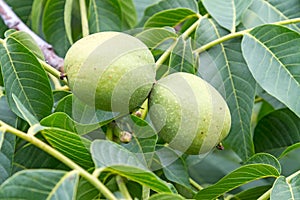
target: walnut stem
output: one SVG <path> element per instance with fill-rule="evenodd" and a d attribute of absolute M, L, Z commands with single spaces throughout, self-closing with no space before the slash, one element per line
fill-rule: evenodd
<path fill-rule="evenodd" d="M 61 72 L 63 72 L 63 69 L 64 59 L 58 56 L 54 51 L 53 47 L 48 43 L 41 38 L 35 33 L 25 24 L 22 21 L 6 3 L 4 0 L 0 0 L 0 15 L 6 25 L 9 29 L 14 29 L 19 31 L 23 31 L 29 34 L 35 41 L 43 52 L 46 62 L 48 63 L 54 68 L 60 71 Z"/>

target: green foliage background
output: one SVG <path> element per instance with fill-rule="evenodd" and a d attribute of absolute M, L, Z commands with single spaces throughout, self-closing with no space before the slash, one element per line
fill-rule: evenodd
<path fill-rule="evenodd" d="M 122 31 L 137 37 L 149 47 L 156 59 L 157 69 L 158 78 L 169 73 L 180 71 L 191 73 L 203 78 L 216 88 L 225 99 L 231 111 L 232 125 L 230 133 L 223 143 L 225 151 L 214 150 L 207 155 L 192 156 L 184 155 L 179 158 L 174 150 L 167 148 L 158 154 L 156 150 L 162 148 L 159 138 L 155 133 L 150 137 L 137 137 L 145 132 L 156 133 L 149 122 L 133 115 L 123 118 L 124 123 L 133 122 L 130 126 L 137 135 L 129 144 L 119 144 L 103 139 L 110 128 L 110 123 L 114 118 L 114 113 L 98 110 L 94 113 L 92 108 L 77 101 L 70 91 L 64 91 L 64 82 L 49 76 L 49 66 L 38 46 L 29 35 L 23 32 L 8 30 L 4 23 L 0 21 L 1 40 L 0 45 L 0 123 L 0 199 L 20 198 L 33 199 L 94 199 L 106 197 L 110 199 L 131 197 L 141 199 L 183 199 L 187 198 L 204 199 L 298 199 L 300 192 L 300 160 L 299 155 L 300 137 L 300 4 L 298 0 L 281 1 L 277 0 L 228 1 L 224 0 L 157 0 L 153 1 L 139 0 L 6 0 L 16 14 L 37 34 L 52 45 L 57 55 L 64 57 L 67 51 L 74 42 L 86 35 L 102 31 Z M 174 161 L 168 164 L 168 158 Z"/>

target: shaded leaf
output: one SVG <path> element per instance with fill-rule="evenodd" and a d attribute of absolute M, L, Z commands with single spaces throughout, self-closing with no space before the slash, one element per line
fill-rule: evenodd
<path fill-rule="evenodd" d="M 15 143 L 16 139 L 15 135 L 9 134 L 11 133 L 7 133 L 2 129 L 0 127 L 0 186 L 12 173 L 12 166 L 14 155 L 15 147 Z"/>
<path fill-rule="evenodd" d="M 53 100 L 52 93 L 48 77 L 46 73 L 37 59 L 33 53 L 27 49 L 33 46 L 26 47 L 20 41 L 15 38 L 16 35 L 20 36 L 18 32 L 14 32 L 9 35 L 3 42 L 0 46 L 1 58 L 1 67 L 2 73 L 4 80 L 5 89 L 10 107 L 18 116 L 22 117 L 22 113 L 18 109 L 12 97 L 12 94 L 15 94 L 27 110 L 34 115 L 38 120 L 51 113 L 52 108 L 53 104 Z M 26 39 L 26 37 L 22 39 Z"/>
<path fill-rule="evenodd" d="M 72 132 L 65 130 L 53 127 L 51 128 L 40 131 L 45 138 L 50 144 L 52 146 L 63 154 L 71 159 L 78 164 L 82 166 L 86 169 L 90 169 L 90 168 L 94 167 L 90 152 L 89 151 L 90 141 Z"/>
<path fill-rule="evenodd" d="M 215 184 L 206 188 L 205 188 L 197 193 L 195 197 L 197 199 L 207 199 L 207 200 L 211 199 L 213 200 L 227 192 L 240 186 L 255 180 L 268 177 L 277 177 L 279 176 L 279 172 L 273 166 L 264 164 L 248 164 L 250 165 L 245 165 L 235 170 L 220 180 Z"/>
<path fill-rule="evenodd" d="M 70 44 L 73 44 L 72 29 L 72 23 L 71 25 L 72 19 L 72 12 L 73 4 L 74 0 L 67 0 L 65 1 L 64 14 L 64 24 L 67 37 Z"/>
<path fill-rule="evenodd" d="M 278 157 L 282 151 L 286 148 L 296 143 L 300 142 L 300 119 L 294 113 L 287 109 L 281 109 L 273 112 L 267 115 L 260 120 L 255 129 L 254 134 L 253 141 L 254 139 L 255 148 L 257 152 L 268 152 L 273 154 Z"/>
<path fill-rule="evenodd" d="M 203 0 L 202 2 L 206 9 L 213 18 L 223 27 L 232 32 L 235 32 L 236 27 L 240 22 L 242 15 L 248 7 L 252 4 L 252 0 L 245 1 L 235 0 L 225 0 L 227 1 L 221 0 Z"/>
<path fill-rule="evenodd" d="M 135 154 L 127 150 L 126 148 L 119 145 L 114 142 L 107 140 L 94 140 L 92 143 L 91 148 L 91 152 L 93 160 L 95 164 L 96 168 L 109 167 L 114 165 L 131 166 L 132 166 L 143 169 L 147 169 L 139 160 Z"/>
<path fill-rule="evenodd" d="M 300 34 L 284 27 L 275 25 L 263 25 L 252 30 L 243 37 L 242 45 L 243 55 L 253 76 L 261 87 L 270 94 L 279 100 L 292 110 L 296 115 L 300 116 L 300 76 L 300 51 L 297 50 L 300 43 Z"/>
<path fill-rule="evenodd" d="M 122 145 L 126 148 L 131 152 L 135 154 L 139 160 L 143 163 L 144 166 L 148 166 L 148 168 L 150 168 L 155 151 L 155 148 L 157 140 L 157 136 L 156 132 L 151 125 L 147 122 L 133 115 L 129 116 L 131 117 L 126 118 L 126 120 L 122 121 L 122 122 L 131 127 L 132 136 L 134 137 L 132 139 L 128 144 Z"/>
<path fill-rule="evenodd" d="M 179 37 L 171 53 L 169 62 L 169 66 L 172 70 L 173 69 L 178 72 L 185 72 L 193 74 L 197 73 L 196 72 L 196 65 L 194 56 L 192 50 L 191 43 L 191 39 L 185 40 L 181 37 Z"/>
<path fill-rule="evenodd" d="M 54 48 L 58 55 L 63 57 L 70 46 L 67 36 L 64 24 L 64 16 L 65 0 L 47 0 L 44 10 L 42 25 L 42 29 L 45 36 L 45 38 Z"/>
<path fill-rule="evenodd" d="M 174 27 L 179 24 L 186 20 L 186 19 L 191 18 L 197 14 L 193 11 L 189 9 L 185 8 L 177 8 L 175 9 L 171 9 L 162 11 L 150 17 L 145 23 L 144 27 L 160 27 L 169 26 Z"/>
<path fill-rule="evenodd" d="M 251 74 L 242 55 L 241 48 L 241 39 L 237 38 L 217 45 L 199 55 L 199 63 L 198 72 L 200 76 L 216 88 L 226 101 L 230 109 L 232 122 L 231 129 L 228 137 L 226 138 L 225 143 L 229 144 L 232 149 L 244 160 L 253 155 L 254 151 L 251 129 L 251 119 L 255 95 L 256 83 Z M 196 46 L 200 47 L 229 33 L 219 26 L 211 19 L 204 18 L 200 23 L 195 34 Z"/>
<path fill-rule="evenodd" d="M 89 8 L 89 19 L 88 17 L 89 22 L 90 32 L 92 33 L 111 30 L 112 31 L 117 31 L 126 30 L 132 28 L 137 23 L 137 18 L 135 8 L 132 0 L 123 1 L 113 0 L 112 1 L 106 0 L 99 1 L 97 0 L 91 0 Z"/>
<path fill-rule="evenodd" d="M 76 200 L 82 200 L 99 199 L 101 198 L 101 194 L 100 194 L 98 189 L 97 189 L 89 182 L 83 178 L 82 177 L 79 181 L 78 187 L 77 189 Z"/>
<path fill-rule="evenodd" d="M 6 96 L 5 95 L 3 96 L 0 95 L 0 120 L 16 128 L 21 120 L 13 113 L 9 107 Z"/>
<path fill-rule="evenodd" d="M 185 198 L 177 194 L 167 194 L 161 193 L 159 194 L 155 194 L 150 197 L 149 200 L 171 200 L 169 199 L 176 200 L 185 200 Z"/>
<path fill-rule="evenodd" d="M 114 174 L 117 174 L 131 180 L 140 184 L 144 186 L 146 186 L 153 190 L 153 191 L 160 192 L 172 193 L 171 189 L 168 187 L 167 183 L 162 180 L 152 172 L 144 169 L 142 169 L 139 167 L 130 166 L 126 165 L 114 165 L 116 166 L 111 166 L 105 169 L 104 171 L 106 171 L 110 172 Z"/>
<path fill-rule="evenodd" d="M 300 182 L 300 175 L 296 175 L 298 176 L 292 178 L 291 180 L 287 180 L 285 177 L 281 176 L 277 178 L 273 185 L 272 190 L 270 196 L 270 200 L 287 199 L 300 199 L 300 188 L 299 190 Z"/>
<path fill-rule="evenodd" d="M 145 22 L 151 17 L 157 13 L 161 12 L 161 11 L 179 8 L 186 9 L 188 9 L 194 12 L 194 13 L 198 13 L 198 6 L 196 1 L 194 0 L 176 0 L 178 1 L 170 0 L 162 0 L 157 3 L 150 6 L 145 10 L 144 15 L 139 24 L 139 26 L 144 26 Z"/>
<path fill-rule="evenodd" d="M 252 28 L 259 25 L 271 23 L 290 19 L 300 17 L 300 13 L 298 12 L 300 9 L 300 5 L 298 0 L 280 1 L 282 0 L 267 0 L 269 1 L 261 0 L 253 0 L 253 2 L 245 13 L 242 18 L 242 22 L 245 27 L 248 28 Z M 287 26 L 295 30 L 299 31 L 300 29 L 296 24 L 287 25 Z"/>
<path fill-rule="evenodd" d="M 281 166 L 279 162 L 275 157 L 270 154 L 264 153 L 258 153 L 256 154 L 255 154 L 247 160 L 244 164 L 258 164 L 256 163 L 268 164 L 276 168 L 279 173 L 281 173 Z"/>
<path fill-rule="evenodd" d="M 35 33 L 42 34 L 41 26 L 42 24 L 42 18 L 44 9 L 46 2 L 46 0 L 33 0 L 31 14 L 31 28 Z"/>
<path fill-rule="evenodd" d="M 235 195 L 234 197 L 230 198 L 230 200 L 250 200 L 257 199 L 271 188 L 271 186 L 269 185 L 263 185 L 265 186 L 260 186 L 248 189 L 249 190 L 245 190 Z"/>
<path fill-rule="evenodd" d="M 0 199 L 26 199 L 30 200 L 35 199 L 46 199 L 53 191 L 55 194 L 55 188 L 58 182 L 62 180 L 62 179 L 67 173 L 63 171 L 49 170 L 43 169 L 39 169 L 37 170 L 27 170 L 21 171 L 15 174 L 6 181 L 0 186 Z"/>
<path fill-rule="evenodd" d="M 28 25 L 30 25 L 31 17 L 30 15 L 32 7 L 33 0 L 21 0 L 23 1 L 15 0 L 6 0 L 5 2 L 9 5 L 22 21 Z"/>
<path fill-rule="evenodd" d="M 174 40 L 177 38 L 177 34 L 175 32 L 168 29 L 162 28 L 149 28 L 134 36 L 136 37 L 148 46 L 148 48 L 153 49 L 157 47 L 157 46 L 165 41 L 170 39 Z"/>
<path fill-rule="evenodd" d="M 189 177 L 188 171 L 186 166 L 182 158 L 177 155 L 175 151 L 170 148 L 161 146 L 157 146 L 160 147 L 156 152 L 155 151 L 157 159 L 159 159 L 159 165 L 162 169 L 167 179 L 171 181 L 179 184 L 184 186 L 188 188 L 190 188 Z"/>
<path fill-rule="evenodd" d="M 143 16 L 145 9 L 151 5 L 156 3 L 161 0 L 143 1 L 145 0 L 133 0 L 137 14 L 137 21 L 140 21 Z"/>
<path fill-rule="evenodd" d="M 287 147 L 280 155 L 278 158 L 279 159 L 283 158 L 284 157 L 290 153 L 291 152 L 300 148 L 300 142 L 298 143 L 296 143 Z"/>

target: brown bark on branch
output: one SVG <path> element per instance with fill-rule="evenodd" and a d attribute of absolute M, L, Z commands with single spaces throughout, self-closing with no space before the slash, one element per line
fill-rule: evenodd
<path fill-rule="evenodd" d="M 7 26 L 8 28 L 26 32 L 27 33 L 31 35 L 32 37 L 36 42 L 42 51 L 44 55 L 46 62 L 53 67 L 61 72 L 63 72 L 63 68 L 64 60 L 55 53 L 52 46 L 41 38 L 35 33 L 27 26 L 22 21 L 6 3 L 4 0 L 0 0 L 0 15 L 4 22 Z"/>

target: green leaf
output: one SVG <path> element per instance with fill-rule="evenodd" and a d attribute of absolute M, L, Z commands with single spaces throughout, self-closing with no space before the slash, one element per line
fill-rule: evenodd
<path fill-rule="evenodd" d="M 35 33 L 42 34 L 41 28 L 42 22 L 42 17 L 45 5 L 46 4 L 46 0 L 33 0 L 31 14 L 31 28 Z"/>
<path fill-rule="evenodd" d="M 186 19 L 191 18 L 197 14 L 193 11 L 189 9 L 185 8 L 174 8 L 176 9 L 171 9 L 162 11 L 158 13 L 157 13 L 148 19 L 145 23 L 144 27 L 160 27 L 169 26 L 174 27 L 179 24 L 186 20 Z"/>
<path fill-rule="evenodd" d="M 240 23 L 242 15 L 245 11 L 252 3 L 253 0 L 244 1 L 236 0 L 225 0 L 227 1 L 221 0 L 203 0 L 202 2 L 206 9 L 213 18 L 223 27 L 232 32 L 235 32 L 236 26 Z"/>
<path fill-rule="evenodd" d="M 175 151 L 170 148 L 161 146 L 158 145 L 159 149 L 158 148 L 156 152 L 156 156 L 159 161 L 159 165 L 163 170 L 164 174 L 168 180 L 179 184 L 184 186 L 188 188 L 192 187 L 191 186 L 189 182 L 189 177 L 188 170 L 182 158 L 178 156 Z"/>
<path fill-rule="evenodd" d="M 136 10 L 137 14 L 137 21 L 140 21 L 143 16 L 145 9 L 151 5 L 156 3 L 161 0 L 143 1 L 145 0 L 133 0 Z"/>
<path fill-rule="evenodd" d="M 15 0 L 6 0 L 5 2 L 10 6 L 11 6 L 13 10 L 17 15 L 25 24 L 30 25 L 31 17 L 30 15 L 32 7 L 33 0 L 21 0 L 23 1 Z"/>
<path fill-rule="evenodd" d="M 35 56 L 29 48 L 34 47 L 31 45 L 29 47 L 25 46 L 19 38 L 20 34 L 19 32 L 14 32 L 9 35 L 3 42 L 0 46 L 1 61 L 1 68 L 4 80 L 5 89 L 7 96 L 8 102 L 12 111 L 16 113 L 20 118 L 22 115 L 18 109 L 13 99 L 12 94 L 15 94 L 27 110 L 31 113 L 38 119 L 40 119 L 50 114 L 52 109 L 53 103 L 53 98 L 48 76 Z M 33 44 L 30 41 L 24 44 Z M 25 36 L 26 37 L 21 38 L 25 40 L 29 38 Z"/>
<path fill-rule="evenodd" d="M 71 159 L 78 164 L 87 169 L 93 168 L 94 166 L 89 149 L 90 145 L 90 141 L 72 132 L 65 130 L 53 127 L 51 128 L 40 131 L 50 145 Z"/>
<path fill-rule="evenodd" d="M 261 87 L 273 96 L 279 100 L 292 110 L 296 115 L 300 116 L 300 79 L 299 75 L 300 65 L 300 51 L 298 51 L 298 47 L 300 44 L 300 34 L 282 26 L 274 25 L 263 25 L 252 30 L 243 37 L 242 46 L 244 57 L 253 76 Z"/>
<path fill-rule="evenodd" d="M 285 177 L 281 176 L 277 178 L 273 185 L 272 190 L 270 196 L 270 200 L 287 199 L 299 199 L 300 197 L 300 189 L 299 191 L 300 184 L 300 175 L 296 175 L 298 176 L 292 178 L 291 180 L 287 180 Z"/>
<path fill-rule="evenodd" d="M 267 24 L 276 22 L 295 18 L 300 17 L 300 13 L 298 12 L 300 9 L 300 5 L 298 0 L 280 1 L 282 0 L 269 0 L 267 1 L 263 0 L 254 0 L 250 7 L 248 9 L 245 13 L 242 18 L 242 22 L 244 26 L 248 29 L 248 28 L 252 28 L 263 24 Z M 291 24 L 287 26 L 297 31 L 300 31 L 300 27 L 295 24 Z"/>
<path fill-rule="evenodd" d="M 137 167 L 143 169 L 147 169 L 138 158 L 135 154 L 127 150 L 126 148 L 119 145 L 114 142 L 106 140 L 94 140 L 91 145 L 91 152 L 93 160 L 95 164 L 96 168 L 109 167 L 114 165 L 131 166 Z"/>
<path fill-rule="evenodd" d="M 1 129 L 1 126 L 0 129 L 0 186 L 12 173 L 12 166 L 14 155 L 15 147 L 15 143 L 16 139 L 15 135 L 9 134 L 11 133 L 6 133 L 5 130 Z"/>
<path fill-rule="evenodd" d="M 173 40 L 177 39 L 177 35 L 174 31 L 174 30 L 171 31 L 170 29 L 160 28 L 150 28 L 141 32 L 134 36 L 136 37 L 148 46 L 148 48 L 153 49 L 157 47 L 160 44 L 167 40 Z"/>
<path fill-rule="evenodd" d="M 32 126 L 39 123 L 37 118 L 30 113 L 26 108 L 20 101 L 18 97 L 13 93 L 12 94 L 12 98 L 16 107 L 21 114 L 20 118 L 21 116 L 25 121 L 29 123 L 30 126 Z"/>
<path fill-rule="evenodd" d="M 271 165 L 276 168 L 279 173 L 281 173 L 281 166 L 279 162 L 273 155 L 266 153 L 257 153 L 248 159 L 244 164 L 254 164 L 258 163 L 267 164 Z"/>
<path fill-rule="evenodd" d="M 92 199 L 94 200 L 99 199 L 101 198 L 101 194 L 100 194 L 98 189 L 97 189 L 89 182 L 83 178 L 82 177 L 79 181 L 76 197 L 76 200 L 88 200 Z"/>
<path fill-rule="evenodd" d="M 264 164 L 248 164 L 250 165 L 245 165 L 235 170 L 229 174 L 224 177 L 215 184 L 206 188 L 205 188 L 197 193 L 195 197 L 197 199 L 202 199 L 213 200 L 227 192 L 240 186 L 250 182 L 256 180 L 263 178 L 272 177 L 277 177 L 280 175 L 276 168 L 270 165 Z"/>
<path fill-rule="evenodd" d="M 132 130 L 130 130 L 132 133 L 132 139 L 128 144 L 124 144 L 123 146 L 136 155 L 138 159 L 142 162 L 144 166 L 148 166 L 148 168 L 150 168 L 153 157 L 154 156 L 156 143 L 158 138 L 156 132 L 151 125 L 147 122 L 133 115 L 131 115 L 121 122 L 126 124 L 130 126 Z"/>
<path fill-rule="evenodd" d="M 47 153 L 36 147 L 30 144 L 27 144 L 17 149 L 14 156 L 13 169 L 13 173 L 26 169 L 33 169 L 42 168 L 53 169 L 68 170 L 70 169 L 58 160 Z"/>
<path fill-rule="evenodd" d="M 271 153 L 276 156 L 279 156 L 284 149 L 296 143 L 300 142 L 300 119 L 294 113 L 287 109 L 281 109 L 273 112 L 267 115 L 260 120 L 255 129 L 253 138 L 255 146 L 256 152 L 267 152 Z"/>
<path fill-rule="evenodd" d="M 14 127 L 18 127 L 17 126 L 20 121 L 20 117 L 19 119 L 10 109 L 7 100 L 6 96 L 0 96 L 0 120 Z"/>
<path fill-rule="evenodd" d="M 151 17 L 157 13 L 161 12 L 162 11 L 179 8 L 185 9 L 183 8 L 188 9 L 194 12 L 194 13 L 198 13 L 198 6 L 196 1 L 194 0 L 180 0 L 176 1 L 172 0 L 162 0 L 157 3 L 150 6 L 146 9 L 143 17 L 139 24 L 139 26 L 144 26 L 145 22 Z"/>
<path fill-rule="evenodd" d="M 101 110 L 96 110 L 92 107 L 82 102 L 72 94 L 71 94 L 64 97 L 58 102 L 56 107 L 55 112 L 63 112 L 70 116 L 74 121 L 83 124 L 94 124 L 98 123 L 101 125 L 103 125 L 109 122 L 115 117 L 119 114 Z"/>
<path fill-rule="evenodd" d="M 72 19 L 72 12 L 73 4 L 74 0 L 67 0 L 65 1 L 64 14 L 64 22 L 66 34 L 70 44 L 73 44 L 72 31 L 72 23 L 71 25 Z"/>
<path fill-rule="evenodd" d="M 137 21 L 136 11 L 132 0 L 123 1 L 115 0 L 104 0 L 100 1 L 96 0 L 91 0 L 89 8 L 89 22 L 90 32 L 92 33 L 111 30 L 112 31 L 121 31 L 129 29 L 134 27 Z"/>
<path fill-rule="evenodd" d="M 54 127 L 67 130 L 72 132 L 77 133 L 80 135 L 83 135 L 88 133 L 101 127 L 101 124 L 97 123 L 95 124 L 82 124 L 78 123 L 73 120 L 66 114 L 62 112 L 57 112 L 55 113 L 54 113 L 41 120 L 41 125 L 50 127 Z"/>
<path fill-rule="evenodd" d="M 70 44 L 67 37 L 66 30 L 64 24 L 64 16 L 65 0 L 47 0 L 44 10 L 44 12 L 42 24 L 42 29 L 45 36 L 45 38 L 54 48 L 58 55 L 64 57 L 65 53 L 66 53 L 70 46 Z"/>
<path fill-rule="evenodd" d="M 15 174 L 3 183 L 0 187 L 0 199 L 26 199 L 30 200 L 35 199 L 47 199 L 47 197 L 51 197 L 52 194 L 56 193 L 60 184 L 64 182 L 64 179 L 67 178 L 67 173 L 63 171 L 51 170 L 41 169 L 36 170 L 27 170 L 21 171 Z"/>
<path fill-rule="evenodd" d="M 193 74 L 197 73 L 196 72 L 196 64 L 194 56 L 192 50 L 191 43 L 191 39 L 184 40 L 182 37 L 179 37 L 171 53 L 169 62 L 169 66 L 172 70 L 173 69 L 178 72 L 187 72 Z"/>
<path fill-rule="evenodd" d="M 140 184 L 148 187 L 152 190 L 158 192 L 172 193 L 171 189 L 168 186 L 165 182 L 156 176 L 153 172 L 137 167 L 125 165 L 117 165 L 113 166 L 110 166 L 103 171 L 107 171 L 124 177 Z"/>
<path fill-rule="evenodd" d="M 229 144 L 232 149 L 244 160 L 253 155 L 254 151 L 251 129 L 251 116 L 252 116 L 255 94 L 256 83 L 251 74 L 242 55 L 241 48 L 241 40 L 237 38 L 217 45 L 204 52 L 199 55 L 199 63 L 198 72 L 200 76 L 216 88 L 226 101 L 230 109 L 232 121 L 231 130 L 228 137 L 226 138 L 225 143 Z M 211 19 L 203 18 L 198 27 L 195 34 L 195 41 L 197 41 L 196 47 L 200 47 L 227 34 L 229 32 L 219 26 Z"/>
<path fill-rule="evenodd" d="M 176 200 L 185 200 L 185 198 L 177 194 L 167 194 L 161 193 L 159 194 L 155 194 L 151 196 L 148 200 L 171 200 L 169 199 Z"/>
<path fill-rule="evenodd" d="M 269 185 L 263 185 L 265 186 L 260 186 L 248 189 L 241 192 L 235 195 L 234 197 L 230 198 L 230 200 L 250 200 L 257 199 L 271 188 L 271 186 Z"/>
<path fill-rule="evenodd" d="M 278 158 L 279 159 L 283 158 L 284 157 L 290 153 L 291 152 L 300 148 L 300 142 L 298 143 L 296 143 L 287 147 L 280 155 Z"/>

